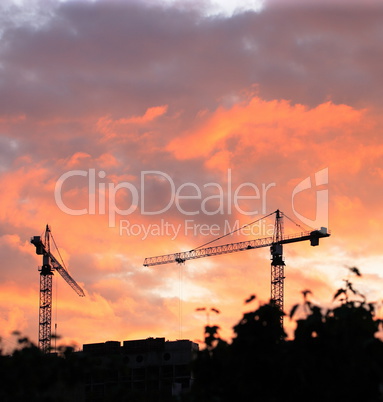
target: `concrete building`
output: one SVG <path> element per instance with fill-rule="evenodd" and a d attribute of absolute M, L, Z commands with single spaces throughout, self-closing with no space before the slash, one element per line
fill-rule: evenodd
<path fill-rule="evenodd" d="M 85 358 L 89 358 L 92 362 L 89 372 L 85 379 L 85 401 L 93 402 L 116 399 L 120 400 L 156 402 L 164 402 L 172 400 L 172 397 L 189 391 L 193 380 L 191 363 L 198 350 L 198 344 L 188 340 L 167 341 L 163 338 L 149 338 L 145 339 L 124 341 L 122 345 L 117 341 L 110 341 L 102 343 L 87 344 L 83 345 L 83 353 Z"/>

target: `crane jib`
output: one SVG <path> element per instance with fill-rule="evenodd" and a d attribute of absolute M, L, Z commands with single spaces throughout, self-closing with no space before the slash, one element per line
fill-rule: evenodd
<path fill-rule="evenodd" d="M 58 261 L 46 248 L 42 241 L 40 236 L 35 236 L 31 238 L 31 242 L 36 248 L 36 254 L 46 256 L 50 259 L 52 266 L 63 278 L 72 288 L 79 296 L 83 297 L 86 295 L 82 289 L 70 275 L 68 272 Z"/>
<path fill-rule="evenodd" d="M 182 263 L 188 260 L 200 258 L 217 255 L 226 254 L 258 248 L 270 246 L 275 242 L 273 237 L 267 237 L 263 238 L 240 242 L 208 247 L 182 252 L 152 257 L 145 258 L 143 265 L 148 266 L 160 265 L 174 262 L 178 263 Z M 325 227 L 312 231 L 308 231 L 285 236 L 276 243 L 285 244 L 309 240 L 312 246 L 318 246 L 320 238 L 331 236 Z"/>

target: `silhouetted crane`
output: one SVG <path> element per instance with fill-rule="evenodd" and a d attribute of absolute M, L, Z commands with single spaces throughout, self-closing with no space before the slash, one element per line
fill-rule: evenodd
<path fill-rule="evenodd" d="M 284 234 L 283 214 L 279 209 L 274 212 L 276 216 L 273 236 L 240 242 L 208 247 L 197 248 L 189 251 L 146 258 L 143 265 L 147 267 L 175 262 L 179 264 L 188 260 L 230 253 L 254 249 L 269 246 L 271 254 L 271 302 L 283 312 L 284 304 L 284 270 L 285 264 L 283 256 L 283 244 L 291 243 L 309 240 L 312 246 L 319 246 L 319 238 L 329 237 L 330 234 L 325 227 L 316 230 L 303 232 L 286 236 Z M 281 315 L 280 322 L 283 327 L 283 315 Z"/>
<path fill-rule="evenodd" d="M 84 292 L 67 271 L 57 260 L 51 253 L 50 248 L 50 237 L 54 240 L 51 234 L 51 230 L 47 224 L 43 242 L 40 236 L 35 236 L 31 238 L 31 242 L 36 248 L 36 254 L 43 256 L 43 262 L 41 268 L 39 268 L 40 274 L 40 293 L 39 316 L 39 348 L 44 353 L 49 353 L 51 350 L 51 337 L 52 297 L 52 279 L 55 269 L 74 290 L 81 297 L 85 296 Z"/>

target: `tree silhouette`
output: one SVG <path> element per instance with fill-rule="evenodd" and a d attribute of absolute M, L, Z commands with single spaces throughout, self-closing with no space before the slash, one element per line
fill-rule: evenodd
<path fill-rule="evenodd" d="M 308 298 L 312 291 L 306 290 L 302 292 L 304 300 L 301 306 L 306 316 L 298 320 L 293 340 L 287 340 L 279 325 L 280 311 L 271 304 L 264 305 L 252 312 L 246 313 L 234 328 L 235 336 L 230 344 L 219 338 L 217 326 L 207 327 L 206 348 L 200 352 L 194 365 L 196 381 L 191 396 L 191 401 L 245 401 L 338 401 L 383 401 L 383 343 L 375 336 L 381 325 L 381 320 L 375 317 L 373 304 L 366 302 L 365 297 L 358 292 L 348 278 L 345 282 L 345 286 L 336 292 L 334 298 L 340 305 L 327 311 L 312 303 Z M 294 316 L 300 305 L 294 305 L 290 313 L 290 317 Z M 357 268 L 352 267 L 349 273 L 362 276 Z"/>

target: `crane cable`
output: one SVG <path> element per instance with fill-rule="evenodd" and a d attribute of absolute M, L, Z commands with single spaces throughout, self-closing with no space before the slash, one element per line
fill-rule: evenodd
<path fill-rule="evenodd" d="M 190 251 L 193 251 L 199 249 L 208 245 L 223 238 L 232 234 L 236 232 L 254 224 L 270 216 L 275 213 L 275 211 L 258 219 L 242 226 L 241 227 L 223 235 L 213 240 L 199 246 L 192 250 Z"/>
<path fill-rule="evenodd" d="M 217 238 L 199 246 L 192 250 L 191 251 L 199 249 L 219 240 L 243 229 L 246 227 L 250 226 L 270 216 L 275 213 L 275 211 L 258 219 L 242 226 L 241 227 L 223 235 Z M 183 281 L 182 268 L 182 264 L 179 264 L 179 335 L 181 340 L 182 338 L 182 301 Z"/>
<path fill-rule="evenodd" d="M 55 283 L 55 318 L 54 337 L 54 352 L 57 352 L 57 331 L 58 313 L 58 286 L 57 275 L 55 276 L 53 276 Z"/>
<path fill-rule="evenodd" d="M 289 217 L 284 213 L 283 214 L 284 216 L 291 221 L 291 222 L 304 231 L 307 231 L 307 229 L 302 226 Z"/>
<path fill-rule="evenodd" d="M 49 233 L 51 233 L 51 237 L 53 241 L 55 248 L 58 254 L 61 261 L 62 266 L 69 272 L 62 257 L 59 249 L 53 236 L 52 232 Z"/>
<path fill-rule="evenodd" d="M 182 312 L 183 294 L 183 277 L 182 268 L 183 268 L 182 264 L 179 264 L 179 338 L 181 341 L 182 337 Z"/>
<path fill-rule="evenodd" d="M 55 346 L 54 348 L 56 353 L 57 349 L 56 345 L 57 341 L 57 329 L 58 313 L 57 315 L 58 307 L 58 282 L 56 278 L 57 277 L 53 277 L 55 278 L 55 322 L 54 336 L 55 334 L 54 341 Z M 67 270 L 67 268 L 63 259 L 61 255 L 60 251 L 54 238 L 51 229 L 50 231 L 50 235 L 52 239 L 53 243 L 61 261 L 63 267 Z"/>

